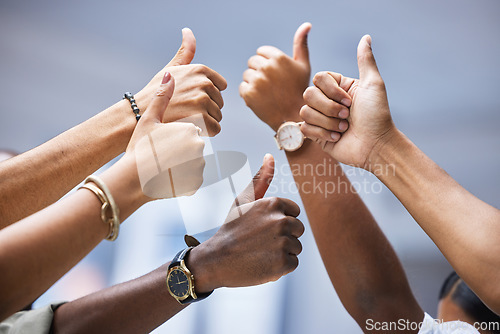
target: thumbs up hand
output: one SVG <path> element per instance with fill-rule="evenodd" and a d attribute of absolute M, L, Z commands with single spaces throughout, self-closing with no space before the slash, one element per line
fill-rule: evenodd
<path fill-rule="evenodd" d="M 188 266 L 196 278 L 196 292 L 208 292 L 220 287 L 240 287 L 257 285 L 276 280 L 294 270 L 298 265 L 297 255 L 301 254 L 302 246 L 298 238 L 304 233 L 304 225 L 296 218 L 300 212 L 299 207 L 291 200 L 279 198 L 262 198 L 267 190 L 274 174 L 274 158 L 270 155 L 266 155 L 262 167 L 248 187 L 237 198 L 226 221 L 212 238 L 191 250 L 188 260 Z"/>
<path fill-rule="evenodd" d="M 371 171 L 378 166 L 372 165 L 375 155 L 386 140 L 396 129 L 391 117 L 384 82 L 378 70 L 371 47 L 371 37 L 367 35 L 360 40 L 358 47 L 358 64 L 360 79 L 347 78 L 338 73 L 330 72 L 321 72 L 315 75 L 313 82 L 315 86 L 308 88 L 304 94 L 304 99 L 307 105 L 302 107 L 300 114 L 305 123 L 300 127 L 304 135 L 320 144 L 325 152 L 329 153 L 333 158 L 343 163 Z"/>
<path fill-rule="evenodd" d="M 154 77 L 141 91 L 136 94 L 136 99 L 139 109 L 143 112 L 149 105 L 157 88 L 161 81 L 165 72 L 170 72 L 176 81 L 175 90 L 169 105 L 162 119 L 164 123 L 171 122 L 194 115 L 201 114 L 208 133 L 202 133 L 202 135 L 214 136 L 220 132 L 220 122 L 222 118 L 221 110 L 223 106 L 223 99 L 221 93 L 227 86 L 227 82 L 220 74 L 204 65 L 198 64 L 191 64 L 195 54 L 196 48 L 196 40 L 192 32 L 188 27 L 182 30 L 183 37 L 182 44 L 176 54 L 168 64 L 159 72 Z"/>
<path fill-rule="evenodd" d="M 263 46 L 258 49 L 256 54 L 248 60 L 248 68 L 243 74 L 243 81 L 240 85 L 239 90 L 241 96 L 247 104 L 260 119 L 276 131 L 281 124 L 286 121 L 300 121 L 299 110 L 304 103 L 302 95 L 309 84 L 310 76 L 310 67 L 307 37 L 311 27 L 311 23 L 303 23 L 296 32 L 293 44 L 293 57 L 288 56 L 280 50 L 272 46 Z"/>
<path fill-rule="evenodd" d="M 204 142 L 200 137 L 200 129 L 191 123 L 181 122 L 161 123 L 174 92 L 174 78 L 166 71 L 161 84 L 149 106 L 139 121 L 131 138 L 124 157 L 124 161 L 130 161 L 133 165 L 127 169 L 136 170 L 143 195 L 145 195 L 145 201 L 153 199 L 177 197 L 194 194 L 203 182 L 203 173 L 205 162 L 203 156 Z"/>

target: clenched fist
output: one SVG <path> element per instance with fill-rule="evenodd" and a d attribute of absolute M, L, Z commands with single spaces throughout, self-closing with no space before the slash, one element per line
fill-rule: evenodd
<path fill-rule="evenodd" d="M 258 49 L 256 54 L 248 60 L 248 68 L 243 74 L 243 81 L 239 87 L 240 94 L 247 104 L 260 119 L 276 131 L 284 121 L 300 121 L 299 110 L 304 103 L 302 95 L 309 84 L 310 78 L 310 68 L 307 36 L 311 28 L 311 23 L 304 23 L 298 29 L 294 38 L 293 57 L 290 57 L 280 50 L 272 46 L 263 46 Z"/>

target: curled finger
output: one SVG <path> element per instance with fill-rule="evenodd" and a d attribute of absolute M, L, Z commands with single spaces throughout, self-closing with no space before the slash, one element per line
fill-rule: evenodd
<path fill-rule="evenodd" d="M 318 126 L 310 124 L 306 122 L 301 125 L 301 130 L 306 137 L 311 139 L 316 140 L 331 142 L 336 142 L 340 139 L 341 135 L 339 132 L 330 131 Z"/>

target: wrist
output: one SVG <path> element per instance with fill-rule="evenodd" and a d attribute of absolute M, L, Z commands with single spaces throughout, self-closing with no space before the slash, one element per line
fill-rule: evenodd
<path fill-rule="evenodd" d="M 135 158 L 125 154 L 120 160 L 102 174 L 103 181 L 107 184 L 119 207 L 121 215 L 127 217 L 140 207 L 148 202 L 153 200 L 143 194 L 137 170 Z M 125 219 L 121 219 L 122 222 Z"/>
<path fill-rule="evenodd" d="M 221 286 L 217 284 L 217 279 L 215 273 L 216 269 L 213 265 L 210 260 L 211 256 L 204 242 L 198 246 L 193 248 L 190 252 L 187 261 L 186 266 L 188 267 L 195 279 L 194 286 L 195 284 L 195 291 L 198 295 L 198 293 L 208 293 Z"/>
<path fill-rule="evenodd" d="M 99 144 L 102 144 L 109 156 L 106 161 L 111 159 L 124 152 L 135 128 L 137 122 L 132 111 L 129 101 L 121 100 L 89 120 L 94 128 L 96 139 L 99 139 Z"/>
<path fill-rule="evenodd" d="M 134 96 L 137 106 L 138 107 L 140 111 L 140 115 L 142 115 L 145 111 L 150 103 L 153 97 L 153 95 L 151 94 L 147 94 L 144 90 L 144 89 L 135 94 Z M 130 107 L 130 102 L 129 105 L 130 112 L 132 112 L 132 110 Z"/>
<path fill-rule="evenodd" d="M 298 100 L 289 107 L 280 111 L 277 118 L 268 124 L 272 129 L 276 132 L 282 124 L 288 121 L 298 122 L 302 122 L 300 115 L 300 110 L 305 103 L 303 99 L 301 98 Z"/>
<path fill-rule="evenodd" d="M 403 145 L 407 139 L 405 135 L 393 125 L 377 142 L 369 154 L 365 168 L 380 179 L 382 179 L 387 175 L 389 171 L 396 172 L 390 167 L 394 165 L 394 157 L 402 150 L 404 150 Z"/>

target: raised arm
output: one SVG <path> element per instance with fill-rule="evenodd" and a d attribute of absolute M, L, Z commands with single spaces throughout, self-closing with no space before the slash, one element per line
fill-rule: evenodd
<path fill-rule="evenodd" d="M 378 321 L 396 321 L 400 319 L 407 319 L 411 321 L 422 321 L 424 314 L 416 302 L 408 284 L 405 274 L 393 249 L 357 193 L 351 190 L 350 183 L 339 164 L 323 151 L 318 143 L 306 140 L 301 148 L 294 152 L 286 152 L 292 171 L 305 170 L 304 166 L 311 165 L 332 164 L 329 175 L 305 173 L 294 173 L 294 178 L 301 196 L 320 253 L 333 285 L 346 309 L 362 328 L 366 330 L 366 320 L 371 319 Z M 252 76 L 246 75 L 240 91 L 248 106 L 250 106 L 256 115 L 276 131 L 282 122 L 301 120 L 299 113 L 304 103 L 302 96 L 308 85 L 310 72 L 307 44 L 307 35 L 311 25 L 305 24 L 300 27 L 295 35 L 293 59 L 276 49 L 272 48 L 274 56 L 270 54 L 259 68 L 255 68 L 249 60 L 250 69 L 256 72 Z M 341 111 L 348 112 L 347 108 L 337 103 L 330 103 L 331 116 L 327 119 L 335 128 L 335 136 L 340 137 L 339 123 L 349 115 L 338 116 Z M 349 105 L 351 98 L 346 94 L 341 98 L 347 98 L 346 104 Z M 260 53 L 272 47 L 262 47 L 257 51 Z M 320 188 L 313 188 L 313 184 L 321 184 Z"/>
<path fill-rule="evenodd" d="M 93 117 L 32 150 L 0 163 L 0 229 L 26 217 L 44 208 L 58 200 L 87 176 L 124 151 L 128 144 L 137 123 L 128 100 L 123 100 Z M 135 97 L 141 113 L 146 110 L 165 72 L 170 71 L 178 82 L 172 102 L 164 117 L 163 122 L 169 122 L 195 114 L 202 113 L 210 135 L 214 135 L 220 131 L 221 109 L 223 105 L 220 91 L 226 88 L 225 80 L 216 72 L 202 65 L 190 65 L 195 53 L 196 41 L 191 31 L 186 28 L 183 32 L 183 43 L 176 55 Z"/>
<path fill-rule="evenodd" d="M 2 298 L 0 305 L 0 320 L 20 309 L 38 297 L 110 233 L 109 225 L 105 224 L 101 217 L 101 202 L 95 194 L 87 189 L 80 189 L 70 196 L 39 212 L 5 228 L 0 231 L 0 270 L 3 274 L 0 279 L 0 294 Z M 168 72 L 154 99 L 137 125 L 126 153 L 117 163 L 103 173 L 101 177 L 108 188 L 120 211 L 120 221 L 124 220 L 143 204 L 152 200 L 143 193 L 144 184 L 137 173 L 141 170 L 150 170 L 160 164 L 163 168 L 173 166 L 169 162 L 170 155 L 202 156 L 204 144 L 195 125 L 181 122 L 163 124 L 161 121 L 175 85 Z M 204 166 L 203 161 L 193 159 L 193 163 L 186 170 L 187 175 L 175 170 L 176 186 L 181 187 L 187 193 L 193 193 L 201 184 L 201 177 Z M 154 157 L 137 151 L 143 138 L 155 140 L 154 145 L 157 150 Z M 167 193 L 163 193 L 161 197 L 172 197 Z M 165 148 L 165 141 L 171 146 Z M 162 185 L 171 186 L 163 181 Z"/>
<path fill-rule="evenodd" d="M 298 263 L 297 256 L 303 248 L 298 240 L 305 228 L 296 217 L 299 213 L 299 207 L 290 200 L 275 198 L 266 198 L 262 199 L 273 177 L 274 161 L 271 156 L 266 156 L 262 167 L 251 185 L 238 197 L 238 207 L 232 209 L 227 221 L 212 238 L 191 250 L 187 259 L 187 266 L 194 276 L 196 294 L 205 293 L 221 287 L 239 287 L 256 285 L 276 280 L 295 269 Z M 168 293 L 166 279 L 168 268 L 167 264 L 148 274 L 135 280 L 118 285 L 63 305 L 56 310 L 53 323 L 54 333 L 143 333 L 150 332 L 184 308 Z M 244 212 L 241 216 L 236 212 Z"/>
<path fill-rule="evenodd" d="M 310 113 L 302 115 L 307 124 L 302 129 L 307 136 L 319 140 L 328 141 L 323 147 L 325 152 L 344 163 L 371 171 L 394 193 L 427 234 L 431 237 L 457 272 L 486 304 L 500 314 L 500 287 L 497 283 L 500 277 L 500 211 L 475 197 L 462 187 L 421 151 L 397 129 L 392 121 L 384 83 L 378 71 L 371 47 L 371 36 L 366 36 L 361 39 L 358 49 L 359 80 L 344 77 L 338 73 L 328 72 L 319 73 L 315 78 L 316 87 L 306 99 Z M 352 98 L 349 119 L 349 128 L 338 142 L 332 140 L 330 134 L 336 130 L 322 121 L 328 111 L 322 106 L 314 104 L 314 100 L 325 99 L 332 103 L 340 99 L 331 92 L 338 92 L 338 86 Z"/>

